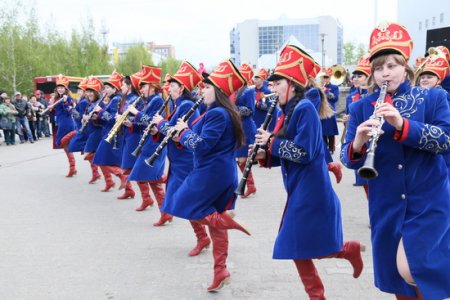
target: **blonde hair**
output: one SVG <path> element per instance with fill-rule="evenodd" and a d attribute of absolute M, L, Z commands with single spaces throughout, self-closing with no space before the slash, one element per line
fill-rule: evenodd
<path fill-rule="evenodd" d="M 310 77 L 308 80 L 308 86 L 315 88 L 319 91 L 321 100 L 319 111 L 319 116 L 320 120 L 329 118 L 333 116 L 335 112 L 333 110 L 329 104 L 328 100 L 325 94 L 323 89 L 318 86 L 315 80 L 315 79 Z"/>

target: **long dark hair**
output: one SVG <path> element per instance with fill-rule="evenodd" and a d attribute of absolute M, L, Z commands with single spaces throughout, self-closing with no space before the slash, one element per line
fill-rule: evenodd
<path fill-rule="evenodd" d="M 218 107 L 223 107 L 229 114 L 232 122 L 233 128 L 235 134 L 237 147 L 239 148 L 245 144 L 245 137 L 242 124 L 241 118 L 239 113 L 236 108 L 231 102 L 229 98 L 224 93 L 214 86 L 215 94 L 215 102 Z"/>
<path fill-rule="evenodd" d="M 55 95 L 57 95 L 57 99 L 55 100 L 58 100 L 64 96 L 65 95 L 70 96 L 69 89 L 62 85 L 60 86 L 63 86 L 65 88 L 65 92 L 61 95 L 60 96 L 58 92 L 57 91 L 57 87 L 60 85 L 57 85 L 54 90 Z"/>
<path fill-rule="evenodd" d="M 294 97 L 286 102 L 286 104 L 292 101 L 294 101 L 294 103 L 291 107 L 284 120 L 283 127 L 274 135 L 277 137 L 285 137 L 287 128 L 289 124 L 290 120 L 295 108 L 299 102 L 303 99 L 304 99 L 305 92 L 305 88 L 298 84 L 294 82 L 290 81 L 286 79 L 291 86 L 294 87 L 294 93 L 295 93 Z"/>

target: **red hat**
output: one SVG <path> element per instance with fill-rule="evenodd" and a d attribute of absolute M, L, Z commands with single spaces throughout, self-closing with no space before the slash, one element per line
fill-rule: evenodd
<path fill-rule="evenodd" d="M 87 86 L 88 78 L 86 77 L 87 78 L 83 78 L 80 82 L 78 86 L 78 88 L 84 91 L 85 91 Z"/>
<path fill-rule="evenodd" d="M 193 65 L 186 61 L 184 61 L 180 66 L 178 70 L 168 81 L 171 82 L 177 82 L 182 85 L 184 85 L 186 89 L 190 92 L 193 90 L 198 83 L 200 81 L 203 79 L 202 75 L 197 71 L 195 67 L 191 66 Z"/>
<path fill-rule="evenodd" d="M 315 78 L 316 78 L 319 73 L 321 69 L 321 67 L 318 63 L 314 61 L 314 66 L 309 75 L 309 77 L 314 79 Z"/>
<path fill-rule="evenodd" d="M 417 68 L 423 64 L 425 62 L 426 58 L 427 57 L 419 56 L 421 57 L 417 57 L 415 63 L 415 68 Z"/>
<path fill-rule="evenodd" d="M 442 57 L 439 57 L 435 58 L 427 58 L 427 60 L 424 68 L 421 74 L 426 73 L 426 72 L 431 73 L 435 75 L 441 80 L 445 78 L 448 75 L 449 71 L 449 64 L 446 58 Z"/>
<path fill-rule="evenodd" d="M 449 61 L 450 63 L 450 54 L 448 48 L 444 46 L 437 46 L 436 48 L 442 52 L 445 56 L 448 62 Z"/>
<path fill-rule="evenodd" d="M 239 71 L 241 75 L 245 78 L 247 85 L 252 85 L 253 83 L 252 79 L 254 74 L 253 70 L 251 66 L 247 64 L 243 64 L 239 67 Z"/>
<path fill-rule="evenodd" d="M 386 22 L 381 24 L 373 30 L 370 38 L 370 42 L 369 46 L 370 50 L 370 62 L 376 57 L 380 55 L 387 54 L 391 54 L 395 53 L 400 54 L 408 61 L 413 47 L 413 42 L 408 32 L 405 27 L 397 23 L 392 23 Z"/>
<path fill-rule="evenodd" d="M 367 77 L 370 76 L 371 72 L 371 67 L 369 57 L 369 55 L 364 55 L 366 56 L 361 57 L 358 62 L 356 67 L 353 73 L 362 73 L 366 75 Z"/>
<path fill-rule="evenodd" d="M 333 73 L 333 72 L 332 68 L 328 68 L 324 67 L 325 68 L 322 68 L 323 75 L 321 76 L 326 77 L 331 77 Z"/>
<path fill-rule="evenodd" d="M 226 95 L 229 96 L 240 88 L 245 85 L 246 81 L 244 77 L 230 59 L 221 63 L 215 68 L 213 72 L 208 75 L 203 82 L 212 84 L 219 89 Z"/>
<path fill-rule="evenodd" d="M 99 93 L 101 92 L 103 85 L 103 84 L 98 78 L 94 76 L 90 76 L 86 84 L 86 90 L 90 89 L 91 90 L 97 91 Z"/>
<path fill-rule="evenodd" d="M 161 82 L 162 68 L 150 66 L 147 66 L 143 65 L 142 67 L 143 73 L 142 77 L 140 81 L 140 84 L 146 84 L 153 83 L 160 84 Z"/>
<path fill-rule="evenodd" d="M 113 71 L 111 75 L 105 83 L 119 90 L 121 86 L 123 78 L 124 78 L 123 75 L 115 71 Z"/>
<path fill-rule="evenodd" d="M 262 67 L 254 77 L 258 77 L 262 79 L 262 80 L 266 80 L 269 76 L 269 72 L 265 69 L 263 68 Z"/>
<path fill-rule="evenodd" d="M 67 89 L 68 89 L 69 83 L 69 79 L 65 76 L 61 74 L 60 73 L 56 79 L 56 86 L 63 86 Z"/>
<path fill-rule="evenodd" d="M 141 79 L 144 74 L 144 71 L 142 67 L 139 71 L 130 76 L 131 82 L 132 82 L 132 86 L 138 91 L 140 90 L 140 88 L 139 84 Z"/>
<path fill-rule="evenodd" d="M 282 51 L 279 58 L 278 63 L 275 68 L 273 75 L 268 79 L 269 81 L 278 80 L 284 78 L 295 82 L 299 84 L 304 87 L 306 87 L 309 78 L 308 77 L 314 69 L 315 65 L 314 59 L 304 51 L 296 46 L 292 45 L 286 45 Z"/>

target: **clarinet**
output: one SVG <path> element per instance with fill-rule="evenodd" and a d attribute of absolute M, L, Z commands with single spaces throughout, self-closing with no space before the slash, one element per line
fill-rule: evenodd
<path fill-rule="evenodd" d="M 245 187 L 247 182 L 247 178 L 251 170 L 253 163 L 255 160 L 257 153 L 261 146 L 258 144 L 254 143 L 248 158 L 246 162 L 245 168 L 238 186 L 235 191 L 235 194 L 240 195 L 244 195 Z M 266 115 L 263 123 L 261 126 L 263 130 L 267 130 L 268 127 L 272 119 L 274 111 L 278 102 L 278 97 L 273 93 L 265 96 L 265 98 L 269 97 L 271 103 Z"/>
<path fill-rule="evenodd" d="M 155 126 L 156 126 L 156 123 L 151 122 L 145 129 L 136 149 L 132 152 L 132 155 L 136 157 L 141 153 L 141 151 L 151 129 Z M 156 114 L 161 115 L 163 115 L 162 114 L 170 101 L 171 101 L 170 96 L 169 96 L 165 102 L 162 105 Z"/>
<path fill-rule="evenodd" d="M 96 107 L 100 105 L 100 103 L 106 98 L 106 94 L 105 96 L 98 100 L 95 105 L 94 107 L 90 113 L 87 113 L 89 108 L 89 105 L 87 106 L 85 111 L 85 115 L 87 115 L 87 118 L 85 122 L 82 122 L 82 125 L 79 131 L 80 133 L 84 133 L 85 130 L 89 122 L 93 116 L 95 112 Z"/>
<path fill-rule="evenodd" d="M 364 179 L 368 180 L 375 179 L 378 175 L 378 173 L 374 166 L 375 156 L 375 148 L 376 150 L 378 140 L 380 136 L 380 129 L 384 122 L 384 117 L 376 117 L 376 111 L 379 106 L 385 102 L 387 92 L 387 88 L 388 82 L 384 82 L 381 88 L 380 93 L 375 105 L 374 111 L 370 119 L 374 119 L 379 120 L 380 124 L 378 128 L 372 128 L 372 136 L 370 140 L 370 144 L 367 153 L 365 161 L 363 166 L 359 168 L 357 172 L 359 176 L 360 176 Z"/>
<path fill-rule="evenodd" d="M 167 145 L 170 140 L 176 135 L 178 131 L 173 129 L 168 132 L 168 133 L 165 137 L 152 155 L 146 160 L 145 161 L 146 164 L 152 167 L 155 160 L 160 156 L 161 152 Z M 183 122 L 187 122 L 189 119 L 194 113 L 203 101 L 203 98 L 199 98 L 190 109 L 182 118 Z"/>

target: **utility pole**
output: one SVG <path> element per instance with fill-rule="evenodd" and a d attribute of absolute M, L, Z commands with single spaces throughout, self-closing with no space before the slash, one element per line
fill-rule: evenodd
<path fill-rule="evenodd" d="M 325 55 L 324 44 L 325 36 L 328 34 L 322 33 L 320 34 L 321 38 L 322 56 L 322 68 L 326 67 L 325 66 Z"/>

